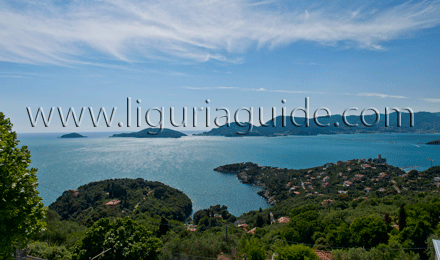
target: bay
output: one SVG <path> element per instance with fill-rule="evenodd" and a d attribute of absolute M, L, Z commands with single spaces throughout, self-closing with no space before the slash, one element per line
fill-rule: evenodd
<path fill-rule="evenodd" d="M 440 163 L 440 146 L 420 144 L 440 139 L 440 134 L 368 134 L 271 137 L 239 137 L 235 138 L 208 136 L 189 136 L 176 139 L 168 138 L 147 139 L 125 138 L 107 138 L 111 133 L 83 133 L 90 138 L 68 139 L 59 139 L 60 133 L 50 133 L 46 134 L 19 134 L 20 145 L 27 145 L 31 153 L 32 162 L 31 167 L 38 168 L 39 191 L 45 205 L 49 205 L 66 190 L 73 189 L 93 181 L 114 178 L 142 178 L 152 181 L 158 181 L 182 191 L 189 196 L 193 203 L 193 212 L 217 204 L 226 205 L 232 214 L 238 216 L 245 212 L 270 207 L 257 193 L 261 188 L 240 183 L 235 176 L 214 172 L 213 168 L 226 164 L 251 161 L 261 165 L 295 169 L 313 167 L 327 163 L 362 158 L 374 158 L 381 154 L 389 164 L 400 167 L 417 166 L 419 171 L 429 168 L 431 163 L 427 158 L 434 159 L 434 165 Z"/>

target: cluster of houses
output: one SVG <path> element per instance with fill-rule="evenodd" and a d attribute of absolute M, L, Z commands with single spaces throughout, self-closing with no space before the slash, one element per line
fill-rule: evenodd
<path fill-rule="evenodd" d="M 325 169 L 335 166 L 347 165 L 347 171 L 350 173 L 351 169 L 350 165 L 355 164 L 355 161 L 338 161 L 336 164 L 332 163 L 326 163 L 322 169 L 322 172 L 317 173 L 316 177 L 311 176 L 314 170 L 309 170 L 305 177 L 307 178 L 305 182 L 301 181 L 301 185 L 304 191 L 310 196 L 313 193 L 309 193 L 308 194 L 309 190 L 314 190 L 312 183 L 315 179 L 322 179 L 321 187 L 324 188 L 330 185 L 330 176 L 326 176 Z M 386 165 L 386 158 L 382 158 L 380 153 L 377 158 L 359 159 L 358 158 L 357 163 L 360 163 L 363 170 L 376 169 L 376 165 Z M 356 174 L 353 178 L 349 180 L 341 171 L 338 175 L 343 178 L 344 181 L 342 185 L 345 187 L 349 187 L 352 186 L 354 181 L 362 181 L 366 176 L 361 174 Z M 298 186 L 293 185 L 290 181 L 287 185 L 287 188 L 290 188 L 289 192 L 295 195 L 301 194 Z M 377 181 L 384 180 L 389 178 L 388 173 L 382 172 L 375 180 Z M 370 192 L 371 188 L 367 188 L 366 193 Z M 318 191 L 314 193 L 319 194 Z"/>
<path fill-rule="evenodd" d="M 325 169 L 335 166 L 347 165 L 347 172 L 350 172 L 352 165 L 356 163 L 356 161 L 338 161 L 336 164 L 332 163 L 326 163 L 322 169 L 322 172 L 317 173 L 316 177 L 310 176 L 313 174 L 313 170 L 309 170 L 305 177 L 307 178 L 305 182 L 301 181 L 301 185 L 304 191 L 310 196 L 313 193 L 308 193 L 309 191 L 314 189 L 312 182 L 316 179 L 321 179 L 322 181 L 321 187 L 325 188 L 330 185 L 330 176 L 326 176 Z M 363 170 L 375 170 L 377 165 L 386 165 L 386 158 L 382 158 L 380 153 L 377 158 L 360 159 L 356 160 L 359 165 L 360 163 Z M 339 171 L 338 176 L 343 178 L 342 186 L 347 187 L 351 187 L 355 181 L 362 181 L 367 177 L 362 174 L 357 174 L 350 179 L 341 172 Z M 385 172 L 381 172 L 378 176 L 371 179 L 371 181 L 378 182 L 390 179 L 389 178 L 389 174 Z M 287 185 L 288 189 L 290 187 L 289 191 L 294 194 L 297 195 L 301 194 L 298 186 L 293 185 L 290 181 Z M 440 187 L 440 178 L 438 177 L 434 180 L 436 180 L 436 184 Z M 372 190 L 370 187 L 366 187 L 364 192 L 368 193 Z M 400 189 L 394 184 L 394 189 L 400 194 Z M 377 190 L 384 193 L 385 189 L 382 188 Z M 314 193 L 319 194 L 318 191 Z"/>
<path fill-rule="evenodd" d="M 434 182 L 438 189 L 439 187 L 440 189 L 440 177 L 434 177 Z"/>

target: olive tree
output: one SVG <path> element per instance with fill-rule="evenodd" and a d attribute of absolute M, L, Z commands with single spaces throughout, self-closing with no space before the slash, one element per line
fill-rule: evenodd
<path fill-rule="evenodd" d="M 12 131 L 12 125 L 9 119 L 5 118 L 4 114 L 0 111 L 0 259 L 10 258 L 16 247 L 24 247 L 29 238 L 44 227 L 43 219 L 45 212 L 45 208 L 37 190 L 38 184 L 36 174 L 37 170 L 29 167 L 31 155 L 26 146 L 19 148 L 17 147 L 19 143 L 16 133 Z"/>

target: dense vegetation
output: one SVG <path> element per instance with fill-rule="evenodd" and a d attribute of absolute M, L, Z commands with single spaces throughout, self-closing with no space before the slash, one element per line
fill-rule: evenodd
<path fill-rule="evenodd" d="M 210 207 L 209 209 L 203 209 L 198 211 L 194 213 L 193 218 L 193 223 L 197 225 L 198 230 L 205 230 L 209 228 L 216 227 L 220 227 L 225 225 L 223 224 L 233 224 L 236 220 L 235 216 L 229 213 L 226 206 L 215 205 Z"/>
<path fill-rule="evenodd" d="M 127 217 L 123 218 L 117 218 L 112 220 L 107 218 L 100 219 L 87 231 L 84 237 L 76 246 L 73 251 L 74 259 L 82 260 L 86 260 L 99 254 L 105 249 L 112 249 L 109 253 L 104 255 L 101 259 L 109 259 L 113 260 L 126 259 L 158 259 L 159 250 L 162 246 L 162 241 L 154 235 L 154 233 L 145 226 Z"/>
<path fill-rule="evenodd" d="M 173 130 L 165 128 L 164 129 L 152 128 L 148 128 L 137 132 L 129 133 L 114 134 L 114 135 L 110 137 L 125 137 L 144 138 L 178 138 L 183 136 L 187 136 L 186 134 Z"/>
<path fill-rule="evenodd" d="M 49 206 L 50 209 L 55 211 L 60 215 L 62 220 L 70 220 L 90 227 L 94 222 L 102 218 L 109 217 L 115 217 L 132 216 L 135 218 L 141 218 L 145 215 L 152 217 L 156 215 L 165 217 L 169 219 L 183 221 L 191 214 L 192 208 L 192 202 L 184 193 L 161 183 L 148 181 L 139 178 L 137 179 L 123 179 L 105 180 L 91 183 L 81 186 L 76 190 L 65 191 L 56 201 Z"/>
<path fill-rule="evenodd" d="M 183 222 L 187 215 L 183 219 L 175 218 L 173 214 L 163 214 L 162 210 L 169 212 L 165 207 L 151 208 L 143 213 L 137 210 L 141 204 L 133 211 L 134 207 L 143 196 L 154 198 L 156 189 L 164 185 L 155 186 L 144 180 L 110 180 L 94 183 L 80 187 L 75 198 L 73 191 L 66 191 L 50 208 L 57 206 L 61 216 L 51 210 L 46 220 L 48 228 L 37 236 L 35 242 L 30 245 L 32 255 L 54 259 L 87 259 L 109 249 L 100 259 L 242 259 L 261 260 L 270 258 L 281 259 L 317 259 L 324 254 L 338 260 L 353 259 L 365 260 L 370 259 L 386 260 L 403 259 L 433 259 L 432 238 L 440 238 L 440 208 L 439 185 L 440 167 L 436 166 L 422 172 L 413 170 L 408 173 L 387 164 L 383 157 L 369 160 L 353 160 L 306 169 L 294 170 L 259 166 L 252 163 L 241 163 L 217 167 L 217 171 L 237 175 L 241 181 L 263 187 L 262 195 L 267 194 L 267 199 L 271 199 L 274 205 L 264 210 L 251 211 L 239 216 L 230 215 L 226 206 L 217 205 L 195 212 L 192 219 Z M 80 206 L 71 200 L 87 201 L 86 194 L 91 198 L 95 196 L 105 196 L 95 201 L 98 206 L 89 211 L 82 209 L 88 214 L 62 211 Z M 90 214 L 111 198 L 120 200 L 120 204 L 110 207 L 113 211 L 100 210 L 101 214 Z M 144 191 L 144 182 L 150 188 Z M 138 192 L 140 196 L 127 196 Z M 344 186 L 346 180 L 352 183 Z M 168 193 L 175 199 L 176 194 Z M 60 205 L 69 205 L 64 208 Z"/>
<path fill-rule="evenodd" d="M 226 124 L 198 135 L 204 135 L 225 136 L 229 137 L 236 136 L 241 136 L 246 133 L 249 136 L 275 136 L 298 135 L 338 134 L 375 133 L 438 133 L 440 129 L 440 113 L 420 112 L 414 113 L 414 127 L 410 127 L 410 117 L 409 113 L 401 113 L 401 126 L 398 128 L 397 119 L 397 112 L 389 113 L 389 125 L 385 126 L 385 115 L 381 113 L 378 123 L 371 127 L 363 125 L 360 116 L 351 115 L 346 117 L 347 122 L 352 125 L 359 125 L 356 127 L 351 127 L 346 125 L 341 115 L 332 115 L 330 119 L 327 116 L 317 117 L 317 121 L 322 125 L 328 125 L 324 127 L 319 126 L 314 119 L 309 119 L 309 126 L 305 127 L 305 117 L 294 117 L 295 126 L 290 116 L 279 116 L 264 123 L 265 126 L 249 126 L 249 123 L 241 123 L 238 125 L 235 123 Z M 376 115 L 373 114 L 364 116 L 366 124 L 372 125 L 376 120 Z"/>

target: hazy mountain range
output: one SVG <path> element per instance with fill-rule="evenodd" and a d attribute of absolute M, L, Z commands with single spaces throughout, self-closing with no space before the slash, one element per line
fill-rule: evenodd
<path fill-rule="evenodd" d="M 398 128 L 398 117 L 396 112 L 388 114 L 389 122 L 388 126 L 385 125 L 385 114 L 381 114 L 377 124 L 372 125 L 376 120 L 376 115 L 366 115 L 364 118 L 366 123 L 374 126 L 365 126 L 362 122 L 360 116 L 351 115 L 346 117 L 346 122 L 352 125 L 358 126 L 346 126 L 341 115 L 333 115 L 329 118 L 324 116 L 316 118 L 318 123 L 325 126 L 318 126 L 313 118 L 309 119 L 309 127 L 305 126 L 305 117 L 295 117 L 296 124 L 302 126 L 295 126 L 292 122 L 291 118 L 287 116 L 284 117 L 284 127 L 283 124 L 283 117 L 279 116 L 275 118 L 275 127 L 271 119 L 264 124 L 267 126 L 258 126 L 252 125 L 252 130 L 250 131 L 249 123 L 241 123 L 241 126 L 234 122 L 227 126 L 226 124 L 212 130 L 196 135 L 203 136 L 273 136 L 298 135 L 338 134 L 375 133 L 436 133 L 440 132 L 440 113 L 420 112 L 414 113 L 414 123 L 412 128 L 410 125 L 410 113 L 401 113 L 401 126 Z"/>

